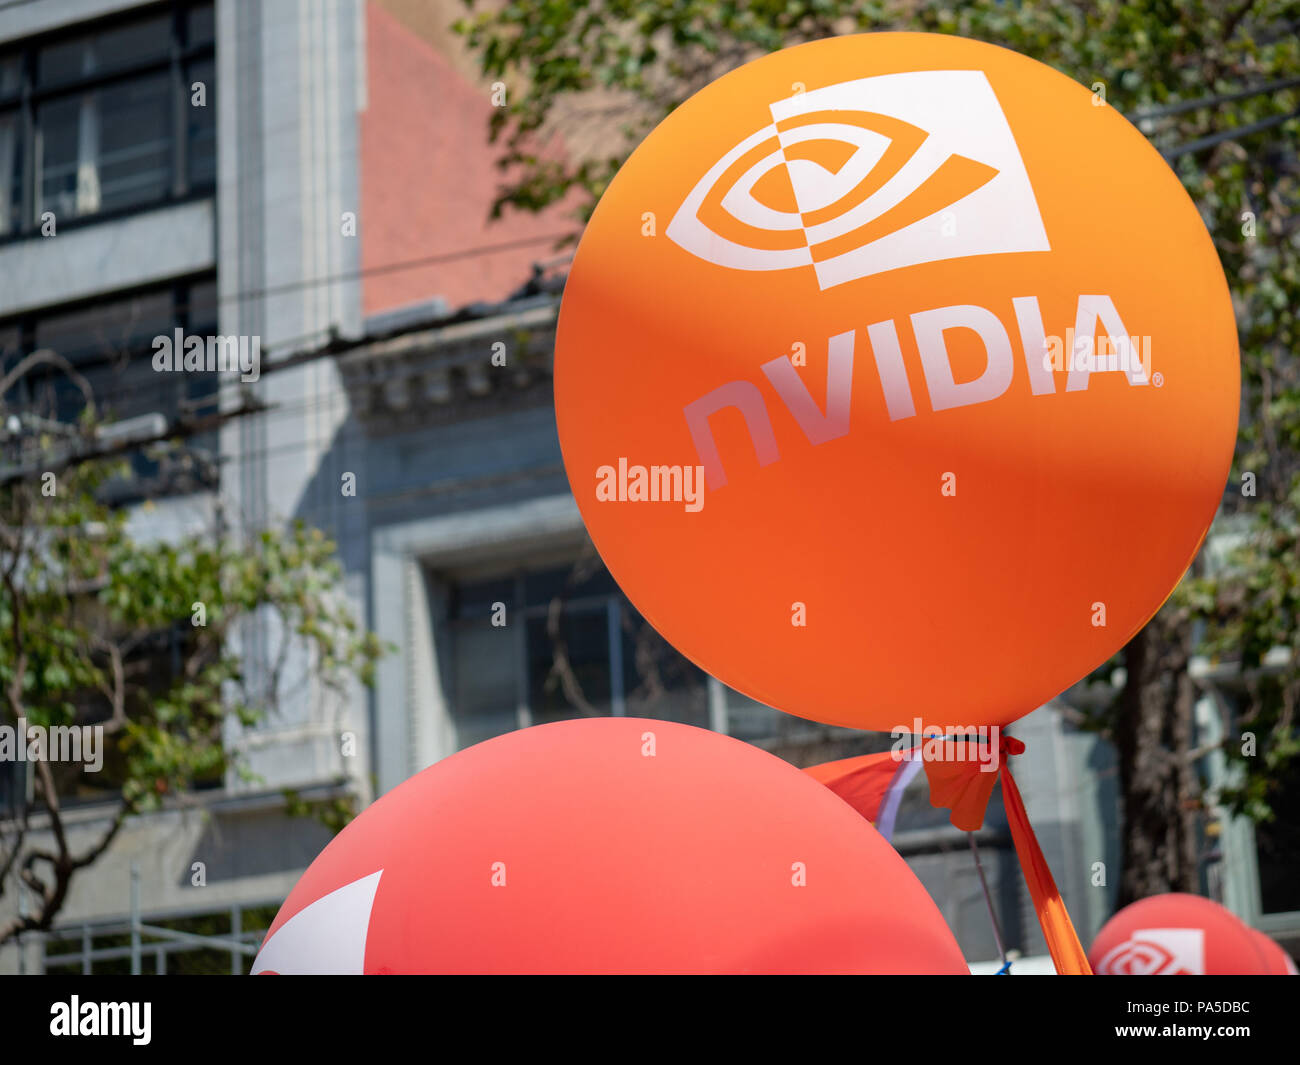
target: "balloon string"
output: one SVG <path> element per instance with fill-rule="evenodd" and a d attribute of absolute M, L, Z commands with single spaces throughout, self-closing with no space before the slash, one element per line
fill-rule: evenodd
<path fill-rule="evenodd" d="M 1010 962 L 1007 957 L 1001 932 L 1000 927 L 992 901 L 975 838 L 974 832 L 968 832 L 968 838 L 990 919 L 996 946 L 1003 964 L 997 975 L 1007 974 L 1010 967 Z"/>

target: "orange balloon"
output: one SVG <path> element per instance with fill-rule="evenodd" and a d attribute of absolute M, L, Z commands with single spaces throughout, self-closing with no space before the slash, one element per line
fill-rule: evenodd
<path fill-rule="evenodd" d="M 749 697 L 806 718 L 859 728 L 1006 724 L 1053 697 L 1115 653 L 1155 613 L 1199 548 L 1223 492 L 1236 436 L 1239 384 L 1236 328 L 1222 269 L 1195 207 L 1157 151 L 1110 105 L 1051 68 L 1002 48 L 949 36 L 891 32 L 823 40 L 770 55 L 731 72 L 678 107 L 635 151 L 601 198 L 574 258 L 559 318 L 555 374 L 558 426 L 567 473 L 587 527 L 611 573 L 647 619 L 685 655 Z"/>

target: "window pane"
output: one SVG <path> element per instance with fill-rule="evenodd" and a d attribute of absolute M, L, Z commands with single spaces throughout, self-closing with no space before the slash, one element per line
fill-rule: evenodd
<path fill-rule="evenodd" d="M 725 691 L 728 733 L 734 737 L 748 741 L 782 737 L 799 730 L 800 723 L 807 728 L 807 723 L 778 711 L 729 688 Z"/>
<path fill-rule="evenodd" d="M 565 611 L 560 623 L 560 632 L 566 646 L 568 664 L 586 702 L 600 715 L 610 714 L 610 649 L 606 609 L 602 606 L 593 610 Z M 584 712 L 567 697 L 556 669 L 556 647 L 548 634 L 546 618 L 532 618 L 527 621 L 527 653 L 529 680 L 529 707 L 534 724 L 580 716 Z"/>
<path fill-rule="evenodd" d="M 216 120 L 215 66 L 212 60 L 203 60 L 190 65 L 188 75 L 185 81 L 187 97 L 185 103 L 187 114 L 186 124 L 189 167 L 189 183 L 193 186 L 206 186 L 216 182 Z M 205 107 L 193 106 L 193 85 L 200 81 L 205 87 Z"/>
<path fill-rule="evenodd" d="M 453 677 L 450 713 L 457 733 L 458 747 L 463 748 L 515 729 L 518 723 L 516 709 L 517 694 L 514 661 L 515 636 L 508 627 L 493 627 L 489 620 L 456 623 L 451 630 L 453 657 Z"/>
<path fill-rule="evenodd" d="M 189 289 L 186 315 L 189 333 L 205 335 L 218 333 L 217 282 L 207 281 L 194 284 Z"/>
<path fill-rule="evenodd" d="M 0 325 L 0 365 L 13 365 L 20 350 L 21 331 L 17 324 Z"/>
<path fill-rule="evenodd" d="M 75 216 L 78 212 L 78 176 L 79 142 L 84 128 L 87 143 L 85 177 L 86 187 L 80 201 L 92 210 L 98 207 L 98 183 L 94 163 L 95 152 L 92 147 L 95 130 L 93 96 L 48 103 L 37 110 L 38 140 L 38 182 L 34 221 L 45 211 L 53 211 L 56 217 Z"/>
<path fill-rule="evenodd" d="M 210 336 L 218 334 L 217 285 L 213 280 L 193 284 L 189 286 L 183 315 L 188 335 Z M 215 401 L 201 402 L 217 394 L 220 388 L 221 371 L 204 369 L 184 372 L 185 389 L 183 394 L 193 412 L 202 407 L 202 413 L 213 413 L 217 408 Z M 215 433 L 205 433 L 191 438 L 191 446 L 211 450 L 215 449 L 217 441 Z"/>
<path fill-rule="evenodd" d="M 486 580 L 462 582 L 453 587 L 451 598 L 451 617 L 456 619 L 489 618 L 496 602 L 504 603 L 508 611 L 507 618 L 515 605 L 515 578 L 505 577 Z"/>
<path fill-rule="evenodd" d="M 170 87 L 167 75 L 157 75 L 102 90 L 99 94 L 100 107 L 99 162 L 102 210 L 110 210 L 165 198 L 169 191 L 171 142 L 170 125 Z"/>
<path fill-rule="evenodd" d="M 42 88 L 74 80 L 94 73 L 94 55 L 92 42 L 84 37 L 48 46 L 40 51 L 37 64 L 37 85 Z"/>
<path fill-rule="evenodd" d="M 131 351 L 149 350 L 154 336 L 170 334 L 176 326 L 170 291 L 164 291 L 135 296 L 45 318 L 37 322 L 35 332 L 36 346 L 50 348 L 76 364 L 120 357 Z"/>
<path fill-rule="evenodd" d="M 0 56 L 0 100 L 9 100 L 17 97 L 21 88 L 21 82 L 22 60 L 20 55 Z"/>
<path fill-rule="evenodd" d="M 20 328 L 15 324 L 0 326 L 0 376 L 4 375 L 15 366 L 22 356 Z M 26 385 L 21 378 L 0 398 L 7 404 L 16 406 L 24 404 L 26 393 Z"/>
<path fill-rule="evenodd" d="M 605 567 L 596 559 L 582 561 L 576 571 L 573 565 L 528 574 L 525 578 L 525 603 L 530 607 L 547 606 L 555 597 L 563 595 L 569 599 L 617 594 L 617 586 Z"/>
<path fill-rule="evenodd" d="M 37 219 L 43 211 L 53 211 L 57 217 L 76 217 L 165 198 L 170 180 L 169 93 L 167 76 L 161 74 L 46 104 L 37 109 L 38 134 L 40 138 Z"/>
<path fill-rule="evenodd" d="M 20 115 L 16 110 L 0 114 L 0 236 L 14 231 L 19 226 L 22 191 L 21 126 Z"/>
<path fill-rule="evenodd" d="M 1276 783 L 1277 789 L 1268 799 L 1276 817 L 1272 820 L 1255 824 L 1258 859 L 1262 913 L 1271 913 L 1300 911 L 1300 827 L 1300 766 L 1291 769 Z"/>
<path fill-rule="evenodd" d="M 624 614 L 622 659 L 625 682 L 625 711 L 627 715 L 674 721 L 704 727 L 709 726 L 708 676 L 678 652 L 629 605 L 624 605 Z"/>
<path fill-rule="evenodd" d="M 186 23 L 187 44 L 192 47 L 212 43 L 215 37 L 214 14 L 214 9 L 212 5 L 206 4 L 191 9 L 187 14 Z"/>
<path fill-rule="evenodd" d="M 104 367 L 95 394 L 105 416 L 111 419 L 124 419 L 151 412 L 157 412 L 169 415 L 176 413 L 188 374 L 160 373 L 152 368 L 151 353 L 145 352 Z"/>
<path fill-rule="evenodd" d="M 149 19 L 112 27 L 98 33 L 56 43 L 43 48 L 38 52 L 36 79 L 38 87 L 46 88 L 88 76 L 108 73 L 163 60 L 170 54 L 170 15 L 164 14 Z"/>
<path fill-rule="evenodd" d="M 28 763 L 10 759 L 0 761 L 0 817 L 15 817 L 22 807 L 26 796 L 26 774 L 28 770 Z"/>

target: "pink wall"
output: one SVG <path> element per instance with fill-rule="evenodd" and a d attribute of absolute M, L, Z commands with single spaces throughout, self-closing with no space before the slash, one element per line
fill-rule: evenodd
<path fill-rule="evenodd" d="M 488 144 L 487 123 L 492 109 L 488 90 L 471 84 L 439 53 L 375 3 L 367 3 L 367 53 L 368 107 L 361 117 L 361 211 L 358 228 L 362 243 L 363 307 L 366 314 L 441 297 L 455 308 L 477 300 L 499 301 L 528 279 L 532 262 L 554 257 L 554 242 L 541 240 L 518 249 L 482 254 L 405 269 L 375 272 L 391 264 L 533 237 L 572 232 L 578 224 L 560 208 L 539 215 L 512 211 L 490 224 L 487 215 L 501 177 L 494 164 L 501 148 Z"/>

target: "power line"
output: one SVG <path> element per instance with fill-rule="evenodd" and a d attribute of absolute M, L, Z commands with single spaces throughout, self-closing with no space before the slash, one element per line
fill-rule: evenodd
<path fill-rule="evenodd" d="M 546 242 L 566 239 L 574 233 L 537 235 L 406 260 L 400 260 L 336 274 L 298 280 L 217 297 L 217 304 L 253 300 L 319 286 L 335 284 L 437 264 L 486 256 Z M 118 290 L 108 290 L 82 300 L 71 301 L 90 305 L 127 298 L 133 293 L 142 296 L 165 289 L 176 283 L 177 278 L 164 278 Z M 0 316 L 0 324 L 59 313 L 62 303 Z M 191 286 L 212 280 L 206 270 L 189 276 Z M 172 304 L 174 311 L 188 312 L 194 305 L 190 298 Z M 276 346 L 280 347 L 297 340 L 308 339 L 317 334 L 305 334 L 300 337 L 278 342 Z M 316 332 L 325 332 L 326 326 Z"/>
<path fill-rule="evenodd" d="M 218 303 L 248 300 L 286 293 L 316 286 L 333 284 L 440 263 L 481 256 L 562 239 L 573 234 L 551 234 L 522 238 L 509 241 L 380 265 L 323 277 L 300 280 L 234 294 L 219 298 Z"/>
<path fill-rule="evenodd" d="M 1133 122 L 1137 122 L 1176 115 L 1191 111 L 1219 105 L 1300 86 L 1300 77 L 1296 77 L 1272 82 L 1229 94 L 1204 97 L 1188 101 L 1183 101 L 1145 111 L 1136 112 L 1130 117 Z"/>
<path fill-rule="evenodd" d="M 1182 155 L 1198 152 L 1223 142 L 1243 138 L 1266 130 L 1300 117 L 1300 108 L 1287 114 L 1274 116 L 1248 125 L 1226 130 L 1203 137 L 1162 152 L 1165 158 L 1171 160 Z"/>
<path fill-rule="evenodd" d="M 509 300 L 490 306 L 480 315 L 468 316 L 464 310 L 377 334 L 345 337 L 334 332 L 333 327 L 323 327 L 310 333 L 281 340 L 267 350 L 274 352 L 288 350 L 292 353 L 273 361 L 266 361 L 259 366 L 259 379 L 267 374 L 316 362 L 325 358 L 398 337 L 472 321 L 489 322 L 495 317 L 508 315 L 545 306 L 544 300 L 551 293 L 541 292 L 534 297 L 526 297 L 529 302 Z M 156 393 L 166 385 L 156 377 L 130 385 L 111 387 L 96 399 L 96 405 L 105 408 L 126 404 L 141 394 Z M 290 411 L 300 408 L 298 404 L 288 406 L 277 404 L 274 409 Z M 132 352 L 117 352 L 124 362 L 132 361 Z M 332 389 L 328 394 L 346 395 L 346 388 Z M 146 352 L 135 352 L 135 360 L 149 358 Z M 299 346 L 312 341 L 317 345 L 308 349 Z M 111 361 L 111 356 L 98 364 L 105 365 Z M 84 363 L 80 363 L 82 370 L 91 369 Z M 40 383 L 47 383 L 51 378 L 47 377 Z M 200 402 L 207 397 L 197 397 Z"/>
<path fill-rule="evenodd" d="M 84 463 L 129 454 L 149 445 L 192 436 L 207 432 L 230 420 L 255 414 L 267 409 L 264 404 L 253 402 L 232 411 L 223 411 L 195 418 L 183 416 L 171 419 L 161 430 L 126 436 L 98 446 L 73 446 L 68 453 L 58 457 L 48 456 L 36 463 L 0 469 L 0 486 L 50 473 L 56 473 Z"/>
<path fill-rule="evenodd" d="M 261 413 L 270 416 L 276 414 L 313 414 L 340 406 L 350 410 L 348 389 L 344 386 L 323 390 L 318 394 L 289 405 L 267 404 L 255 399 L 233 411 L 220 411 L 204 416 L 184 414 L 167 419 L 161 412 L 150 412 L 164 422 L 162 429 L 125 437 L 105 446 L 73 449 L 72 453 L 54 461 L 48 459 L 22 467 L 0 470 L 0 485 L 87 462 L 137 451 L 153 443 L 184 439 L 212 431 L 232 419 Z M 390 338 L 367 336 L 345 339 L 336 336 L 322 346 L 297 352 L 261 369 L 261 374 L 302 365 Z M 277 449 L 255 448 L 228 457 L 239 460 L 265 458 Z M 110 401 L 130 392 L 155 389 L 159 385 L 152 383 L 109 395 Z M 301 441 L 278 450 L 301 450 L 305 444 Z M 392 336 L 401 336 L 415 329 L 395 330 Z M 508 313 L 508 305 L 500 305 L 503 313 Z M 324 439 L 312 443 L 325 443 Z"/>

